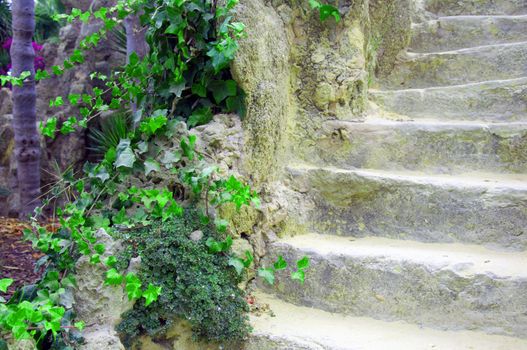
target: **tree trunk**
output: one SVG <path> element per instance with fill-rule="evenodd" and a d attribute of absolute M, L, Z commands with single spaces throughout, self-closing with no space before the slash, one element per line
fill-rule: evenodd
<path fill-rule="evenodd" d="M 127 58 L 134 52 L 140 57 L 138 58 L 143 58 L 148 52 L 148 46 L 145 39 L 146 27 L 141 26 L 140 20 L 138 15 L 129 15 L 124 22 L 126 31 L 127 45 Z"/>
<path fill-rule="evenodd" d="M 13 41 L 10 52 L 12 63 L 12 73 L 15 77 L 28 70 L 31 74 L 21 87 L 13 86 L 13 125 L 15 140 L 15 154 L 17 162 L 17 173 L 20 197 L 20 216 L 24 217 L 32 213 L 33 209 L 39 205 L 40 187 L 40 137 L 37 129 L 36 108 L 36 93 L 34 75 L 34 60 L 35 54 L 32 44 L 32 39 L 35 27 L 34 6 L 34 0 L 14 0 L 12 4 L 12 23 Z"/>
<path fill-rule="evenodd" d="M 148 52 L 148 45 L 145 38 L 146 31 L 146 27 L 141 26 L 140 20 L 138 14 L 132 14 L 125 18 L 124 22 L 126 33 L 126 38 L 127 63 L 131 55 L 135 52 L 141 60 Z M 135 120 L 135 116 L 137 109 L 136 101 L 131 101 L 132 112 Z"/>

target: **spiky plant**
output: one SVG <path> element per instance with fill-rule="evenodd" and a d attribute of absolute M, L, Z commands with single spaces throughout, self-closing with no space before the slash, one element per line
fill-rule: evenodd
<path fill-rule="evenodd" d="M 89 143 L 88 149 L 96 156 L 102 156 L 111 148 L 116 148 L 121 140 L 127 138 L 130 128 L 130 121 L 128 116 L 122 113 L 117 113 L 105 118 L 100 121 L 100 128 L 90 128 L 88 135 Z"/>
<path fill-rule="evenodd" d="M 47 40 L 58 37 L 60 28 L 60 24 L 53 19 L 53 15 L 64 13 L 66 9 L 60 0 L 37 0 L 35 6 L 35 11 L 36 25 L 34 37 L 35 41 L 41 43 Z"/>
<path fill-rule="evenodd" d="M 6 42 L 8 38 L 12 37 L 11 32 L 11 23 L 12 19 L 10 6 L 6 0 L 0 0 L 0 71 L 2 71 L 2 67 L 6 67 L 10 61 L 9 53 L 2 48 L 2 44 Z M 0 72 L 1 74 L 6 72 Z"/>
<path fill-rule="evenodd" d="M 0 0 L 0 43 L 3 43 L 7 38 L 11 36 L 11 19 L 12 21 L 11 11 L 9 3 L 5 0 Z"/>

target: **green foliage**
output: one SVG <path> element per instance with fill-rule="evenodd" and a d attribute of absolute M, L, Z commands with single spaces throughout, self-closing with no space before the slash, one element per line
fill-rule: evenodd
<path fill-rule="evenodd" d="M 35 2 L 35 15 L 36 25 L 34 35 L 35 40 L 38 42 L 43 42 L 52 38 L 58 38 L 60 28 L 60 24 L 53 19 L 56 15 L 64 13 L 65 8 L 60 0 L 39 0 Z"/>
<path fill-rule="evenodd" d="M 117 113 L 101 120 L 100 124 L 100 128 L 90 128 L 88 133 L 89 145 L 90 143 L 89 149 L 96 155 L 102 156 L 110 149 L 116 149 L 122 139 L 126 139 L 131 128 L 129 119 L 124 113 Z M 69 100 L 76 102 L 78 101 L 75 96 Z"/>
<path fill-rule="evenodd" d="M 172 100 L 171 113 L 188 119 L 190 127 L 204 124 L 211 120 L 213 114 L 220 111 L 244 113 L 243 102 L 243 94 L 226 69 L 238 49 L 237 39 L 244 36 L 244 25 L 232 21 L 234 10 L 237 0 L 229 0 L 222 6 L 220 2 L 212 2 L 204 0 L 182 1 L 157 1 L 144 1 L 141 8 L 144 10 L 143 23 L 152 23 L 147 32 L 147 40 L 151 50 L 148 63 L 152 81 L 158 90 L 158 97 L 140 94 L 139 99 Z"/>
<path fill-rule="evenodd" d="M 11 13 L 10 4 L 5 0 L 0 0 L 0 46 L 11 36 Z M 2 49 L 0 47 L 0 67 L 7 66 L 10 60 L 9 54 L 6 52 L 2 52 Z"/>
<path fill-rule="evenodd" d="M 246 337 L 249 331 L 246 314 L 249 308 L 244 298 L 244 292 L 237 287 L 242 278 L 229 265 L 229 257 L 225 254 L 210 254 L 210 242 L 225 242 L 215 230 L 214 226 L 202 224 L 197 210 L 186 210 L 184 216 L 179 218 L 172 218 L 164 223 L 157 222 L 147 228 L 131 232 L 125 235 L 125 241 L 129 243 L 128 256 L 141 255 L 141 269 L 139 273 L 141 280 L 158 286 L 171 293 L 161 293 L 158 303 L 149 305 L 148 300 L 136 303 L 134 309 L 125 314 L 122 322 L 117 328 L 123 335 L 128 347 L 137 335 L 145 333 L 157 336 L 167 331 L 176 319 L 188 320 L 196 337 L 221 343 L 240 340 Z M 197 230 L 203 231 L 203 238 L 196 242 L 190 239 L 190 234 Z M 229 249 L 225 247 L 220 251 L 228 253 Z"/>
<path fill-rule="evenodd" d="M 37 340 L 39 349 L 72 347 L 80 338 L 78 331 L 86 325 L 72 313 L 72 289 L 75 285 L 75 262 L 81 256 L 87 257 L 92 264 L 105 267 L 105 284 L 123 287 L 130 299 L 137 300 L 135 307 L 119 327 L 129 340 L 144 330 L 152 334 L 165 331 L 177 315 L 189 321 L 197 337 L 224 343 L 243 338 L 249 332 L 246 313 L 248 307 L 238 286 L 246 268 L 251 270 L 254 259 L 249 251 L 241 258 L 228 256 L 233 238 L 224 236 L 228 222 L 216 217 L 212 225 L 208 209 L 232 202 L 238 210 L 244 205 L 259 205 L 259 198 L 249 185 L 233 176 L 225 178 L 214 165 L 207 164 L 196 148 L 196 136 L 190 135 L 179 140 L 180 150 L 168 152 L 160 159 L 158 143 L 174 136 L 174 127 L 178 120 L 186 120 L 190 128 L 209 122 L 214 113 L 221 111 L 244 113 L 243 94 L 226 70 L 238 47 L 237 40 L 244 35 L 244 24 L 232 22 L 236 0 L 228 0 L 223 4 L 201 0 L 184 1 L 140 0 L 134 2 L 120 1 L 113 7 L 84 11 L 73 9 L 70 14 L 54 14 L 55 19 L 88 23 L 96 18 L 104 24 L 99 30 L 86 36 L 61 66 L 53 66 L 50 71 L 37 71 L 36 80 L 62 75 L 67 70 L 84 63 L 87 54 L 122 23 L 124 18 L 135 11 L 143 12 L 142 21 L 149 28 L 147 36 L 151 51 L 144 59 L 131 54 L 128 64 L 108 76 L 94 72 L 89 76 L 102 82 L 103 88 L 94 88 L 90 94 L 57 96 L 50 101 L 50 107 L 61 107 L 68 104 L 79 109 L 79 115 L 62 120 L 53 115 L 40 125 L 42 134 L 53 139 L 59 130 L 64 135 L 86 127 L 90 121 L 110 111 L 121 113 L 100 122 L 102 129 L 89 133 L 92 145 L 101 158 L 97 164 L 85 164 L 84 177 L 76 179 L 72 175 L 62 182 L 60 191 L 50 191 L 54 197 L 68 193 L 66 204 L 55 211 L 61 229 L 40 226 L 35 219 L 25 235 L 35 249 L 45 254 L 37 265 L 45 267 L 43 278 L 34 285 L 23 287 L 6 303 L 0 300 L 0 330 L 11 333 L 17 340 L 31 337 Z M 126 239 L 142 258 L 142 269 L 139 274 L 123 274 L 125 264 L 112 256 L 101 259 L 106 249 L 97 239 L 96 233 L 101 228 L 116 236 L 123 229 L 132 229 Z M 148 181 L 150 173 L 169 170 L 205 209 L 204 215 L 185 211 L 167 187 L 138 188 L 132 185 L 134 177 Z M 262 267 L 258 274 L 269 282 L 274 282 L 274 273 L 288 266 L 282 257 L 269 268 Z M 31 74 L 24 71 L 19 77 L 0 76 L 2 84 L 22 85 Z M 306 264 L 297 262 L 296 279 L 303 281 Z M 187 237 L 198 228 L 205 234 L 202 240 L 195 242 Z M 132 100 L 138 111 L 128 118 Z M 43 208 L 37 208 L 35 218 L 41 214 Z M 7 288 L 8 281 L 3 281 L 2 288 Z"/>
<path fill-rule="evenodd" d="M 324 21 L 332 17 L 334 18 L 337 23 L 339 22 L 341 18 L 339 10 L 335 7 L 331 5 L 325 4 L 323 4 L 316 0 L 308 0 L 311 8 L 319 11 L 319 16 L 321 21 Z"/>

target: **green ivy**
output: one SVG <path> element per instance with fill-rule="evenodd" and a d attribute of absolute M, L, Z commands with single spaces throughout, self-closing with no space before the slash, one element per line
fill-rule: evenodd
<path fill-rule="evenodd" d="M 83 341 L 80 332 L 85 326 L 72 311 L 72 294 L 75 287 L 75 262 L 83 255 L 94 265 L 104 266 L 106 285 L 121 285 L 131 300 L 137 300 L 135 308 L 123 326 L 123 332 L 133 336 L 140 326 L 151 331 L 162 328 L 175 316 L 182 316 L 190 321 L 197 336 L 222 342 L 244 338 L 248 331 L 246 320 L 247 305 L 236 285 L 246 269 L 251 269 L 254 259 L 248 251 L 244 257 L 229 257 L 232 239 L 225 235 L 227 222 L 219 218 L 211 219 L 210 208 L 233 202 L 238 210 L 245 205 L 259 206 L 259 197 L 247 184 L 233 176 L 225 177 L 216 166 L 207 165 L 196 148 L 196 136 L 190 135 L 180 140 L 180 149 L 159 158 L 153 151 L 158 141 L 174 136 L 170 128 L 183 119 L 191 127 L 207 123 L 216 112 L 235 112 L 244 116 L 243 93 L 231 78 L 228 67 L 238 48 L 237 40 L 245 35 L 244 24 L 232 21 L 237 0 L 228 0 L 223 5 L 215 1 L 199 0 L 181 1 L 119 1 L 116 6 L 95 11 L 74 9 L 71 13 L 57 16 L 57 20 L 90 22 L 95 19 L 103 21 L 102 29 L 85 37 L 62 65 L 53 66 L 50 71 L 37 71 L 34 77 L 36 81 L 60 75 L 85 61 L 85 56 L 131 13 L 138 12 L 148 29 L 147 38 L 151 51 L 144 59 L 132 54 L 128 64 L 107 76 L 95 72 L 89 77 L 103 82 L 104 88 L 94 88 L 91 94 L 75 94 L 54 97 L 48 104 L 54 109 L 68 104 L 79 109 L 79 115 L 60 120 L 55 115 L 39 125 L 43 135 L 53 139 L 58 132 L 68 134 L 87 127 L 89 122 L 107 111 L 124 112 L 131 110 L 131 100 L 137 105 L 137 112 L 131 115 L 133 126 L 104 144 L 104 154 L 98 163 L 85 165 L 82 178 L 63 178 L 60 191 L 53 190 L 44 205 L 54 198 L 67 193 L 65 204 L 54 211 L 59 226 L 41 226 L 35 218 L 24 233 L 35 249 L 45 254 L 36 265 L 45 269 L 42 279 L 35 284 L 20 288 L 8 302 L 0 298 L 0 332 L 9 334 L 16 339 L 34 338 L 39 349 L 65 349 Z M 111 235 L 120 236 L 129 229 L 135 235 L 128 238 L 137 243 L 144 266 L 139 274 L 123 273 L 125 266 L 114 256 L 103 258 L 106 248 L 95 238 L 98 229 L 104 229 Z M 205 207 L 198 219 L 185 211 L 170 189 L 164 187 L 138 188 L 131 185 L 131 179 L 139 177 L 148 180 L 152 174 L 168 170 L 189 189 L 196 200 Z M 280 257 L 272 267 L 259 269 L 257 274 L 270 283 L 274 282 L 274 272 L 284 269 L 287 263 Z M 1 84 L 22 85 L 32 74 L 25 72 L 18 77 L 0 76 Z M 198 223 L 206 236 L 201 242 L 188 240 L 188 231 Z M 291 277 L 303 283 L 308 261 L 306 257 L 297 263 L 297 270 Z M 160 262 L 167 263 L 164 274 L 151 267 Z M 0 280 L 0 291 L 4 292 L 14 281 Z M 44 208 L 38 208 L 34 217 L 39 217 Z M 158 256 L 162 247 L 169 256 Z M 158 239 L 147 240 L 149 234 Z"/>
<path fill-rule="evenodd" d="M 125 340 L 126 346 L 131 346 L 135 338 L 145 333 L 157 337 L 162 336 L 177 320 L 188 320 L 196 338 L 210 342 L 229 343 L 246 338 L 250 330 L 247 316 L 248 308 L 243 290 L 237 287 L 243 277 L 229 266 L 229 255 L 231 242 L 220 246 L 211 245 L 211 241 L 221 240 L 221 234 L 210 224 L 203 224 L 200 219 L 199 211 L 188 209 L 181 218 L 172 218 L 165 222 L 156 222 L 146 228 L 129 232 L 123 236 L 129 247 L 123 255 L 126 262 L 133 256 L 141 256 L 141 264 L 139 274 L 142 281 L 154 284 L 170 292 L 161 294 L 158 302 L 150 305 L 146 302 L 137 302 L 133 309 L 125 314 L 122 322 L 117 328 Z M 191 234 L 198 230 L 202 232 L 201 240 L 194 241 L 190 238 Z M 227 254 L 214 254 L 221 252 Z"/>

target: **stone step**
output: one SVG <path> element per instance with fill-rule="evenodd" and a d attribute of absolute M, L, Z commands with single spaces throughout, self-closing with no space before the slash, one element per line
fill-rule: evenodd
<path fill-rule="evenodd" d="M 476 47 L 467 49 L 434 53 L 407 53 L 399 58 L 399 62 L 391 73 L 385 78 L 380 81 L 380 86 L 390 90 L 399 89 L 425 88 L 439 86 L 449 86 L 493 80 L 500 80 L 513 79 L 527 76 L 527 42 L 520 42 Z"/>
<path fill-rule="evenodd" d="M 517 175 L 474 173 L 453 176 L 445 175 L 428 175 L 420 173 L 371 170 L 348 170 L 330 167 L 322 168 L 305 165 L 287 167 L 288 177 L 286 183 L 294 192 L 290 193 L 291 220 L 297 220 L 290 226 L 312 231 L 362 237 L 369 235 L 427 242 L 455 242 L 481 244 L 490 247 L 506 248 L 512 250 L 522 250 L 527 248 L 527 174 Z M 295 202 L 299 195 L 301 200 Z"/>
<path fill-rule="evenodd" d="M 364 122 L 330 121 L 323 123 L 314 136 L 316 140 L 303 150 L 303 159 L 314 164 L 344 168 L 359 168 L 393 170 L 407 170 L 451 174 L 479 171 L 505 173 L 527 173 L 527 123 L 497 123 L 493 124 L 469 122 L 440 122 L 436 120 L 402 121 L 394 121 L 382 119 L 368 119 Z"/>
<path fill-rule="evenodd" d="M 425 9 L 440 16 L 469 15 L 518 15 L 527 14 L 527 2 L 524 0 L 425 0 Z"/>
<path fill-rule="evenodd" d="M 410 51 L 424 53 L 429 52 L 446 51 L 478 46 L 489 45 L 499 43 L 511 43 L 525 41 L 527 40 L 527 15 L 521 16 L 463 16 L 441 17 L 437 19 L 413 25 L 413 34 L 412 41 L 410 45 Z"/>
<path fill-rule="evenodd" d="M 472 120 L 501 122 L 512 121 L 527 121 L 527 77 L 515 79 L 491 81 L 453 86 L 437 87 L 422 89 L 390 90 L 370 90 L 370 96 L 375 102 L 390 111 L 415 118 L 436 118 L 442 120 Z"/>
<path fill-rule="evenodd" d="M 370 317 L 384 321 L 401 320 L 427 327 L 445 330 L 475 330 L 490 334 L 497 334 L 527 338 L 527 256 L 527 252 L 516 253 L 491 251 L 478 246 L 454 244 L 431 244 L 369 237 L 357 240 L 327 235 L 308 234 L 284 239 L 270 247 L 271 253 L 263 265 L 269 264 L 280 254 L 288 261 L 295 261 L 307 255 L 310 259 L 310 267 L 306 273 L 305 285 L 301 286 L 289 277 L 290 271 L 277 272 L 278 283 L 276 287 L 267 287 L 262 282 L 262 287 L 274 292 L 283 300 L 296 304 L 353 316 Z"/>
<path fill-rule="evenodd" d="M 258 303 L 268 304 L 273 314 L 263 314 L 259 316 L 252 316 L 251 321 L 254 327 L 253 335 L 243 350 L 425 350 L 527 350 L 527 340 L 504 336 L 488 335 L 480 332 L 468 331 L 442 331 L 425 328 L 403 322 L 386 322 L 364 317 L 350 317 L 301 306 L 293 305 L 280 300 L 270 295 L 259 292 L 254 294 Z"/>

